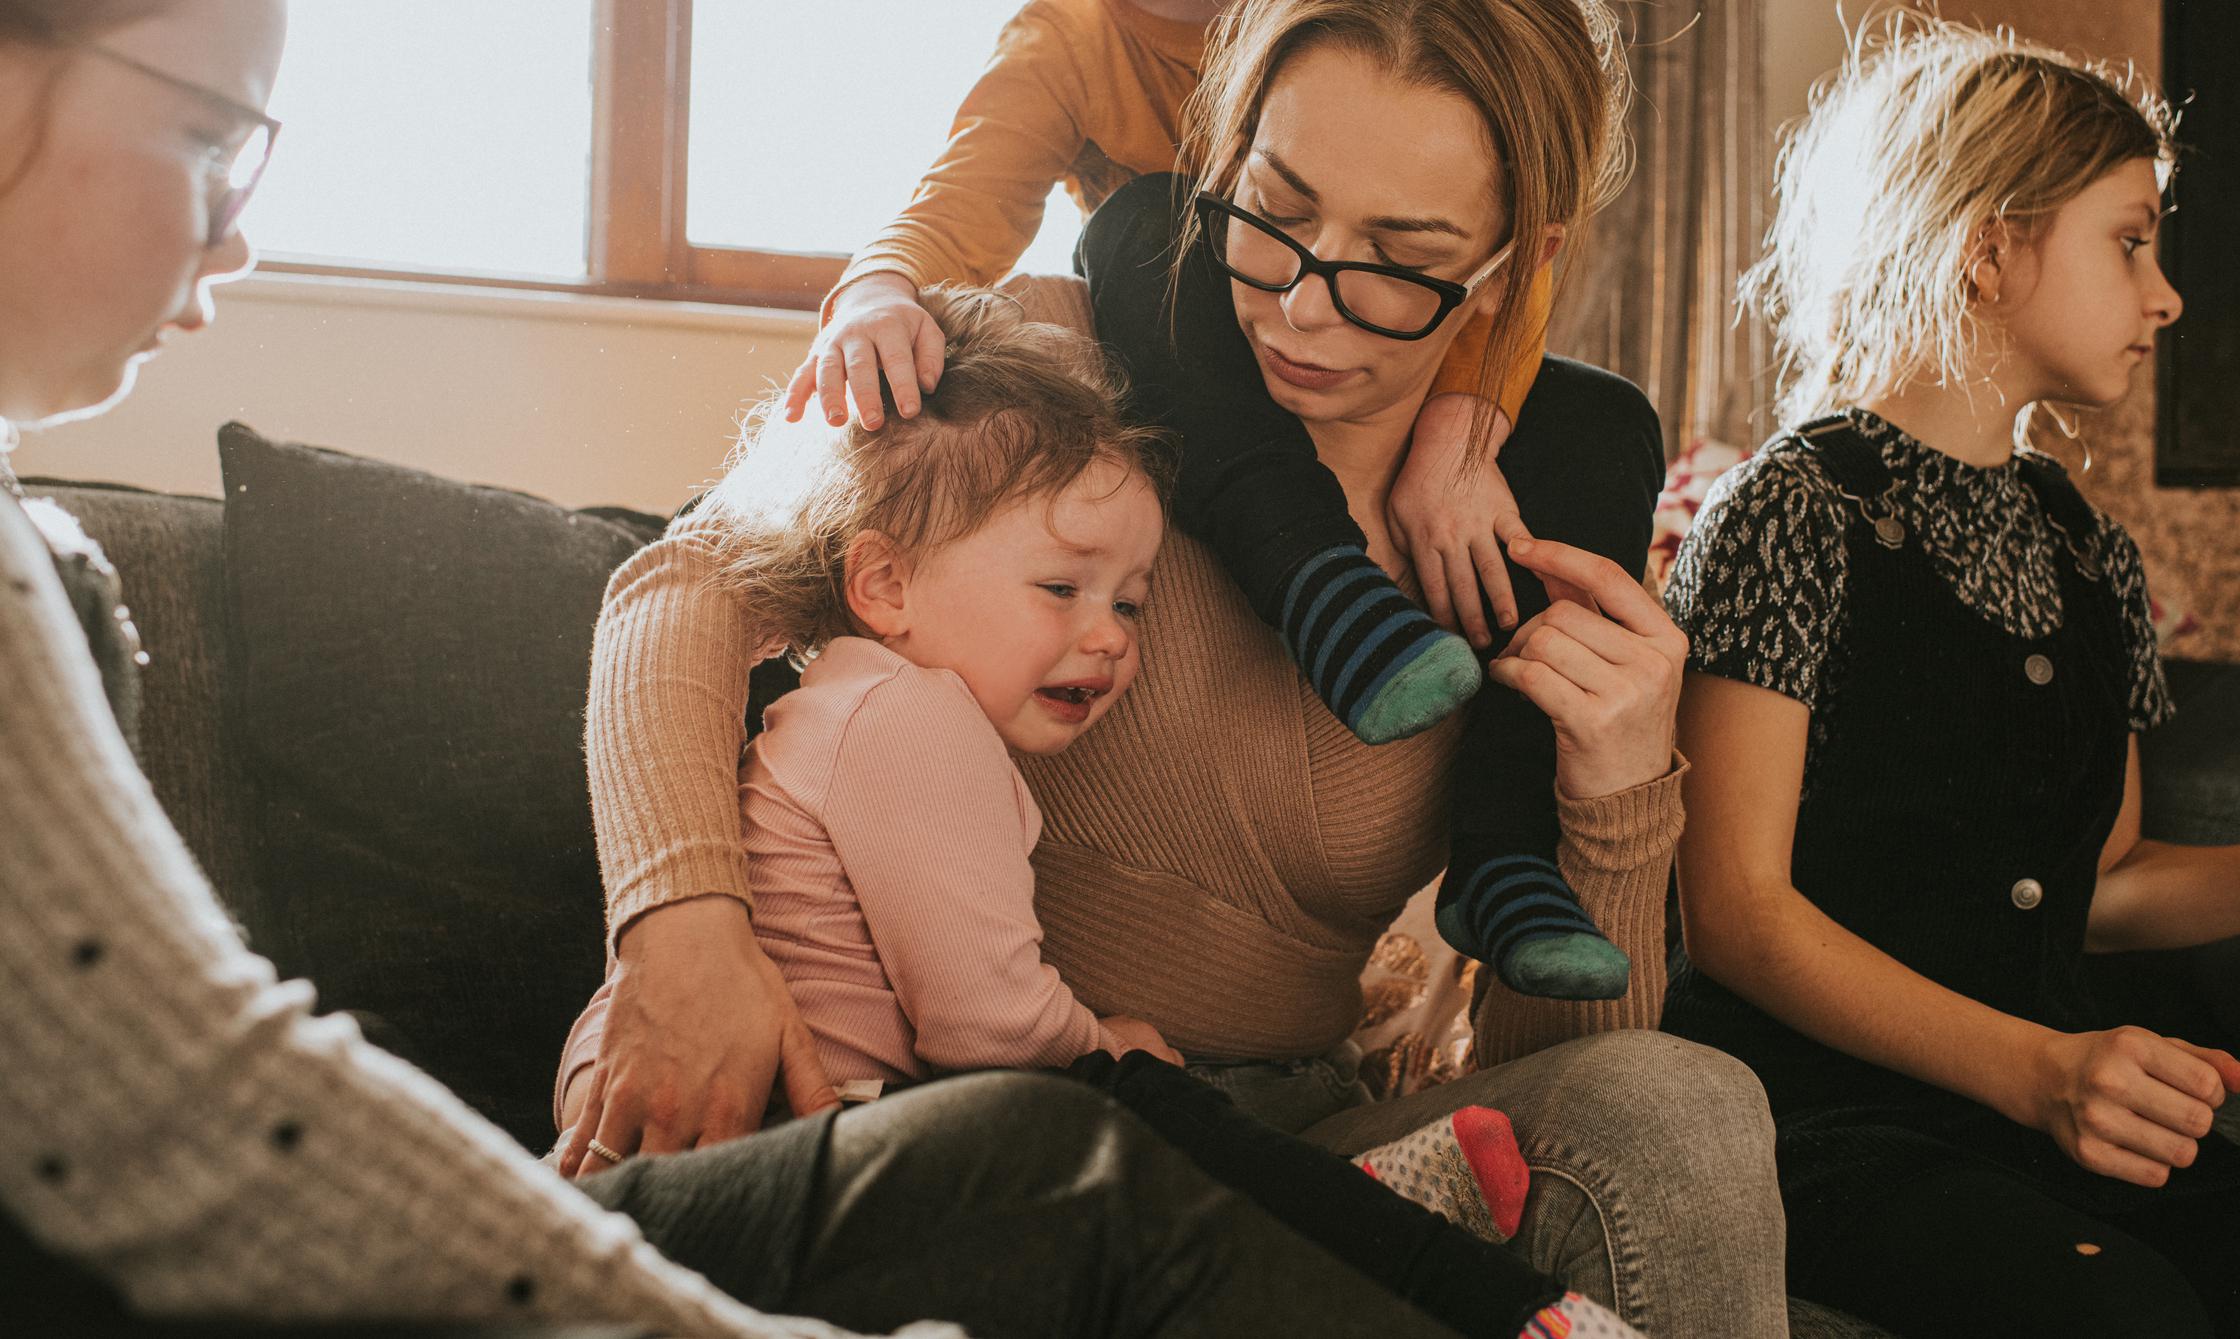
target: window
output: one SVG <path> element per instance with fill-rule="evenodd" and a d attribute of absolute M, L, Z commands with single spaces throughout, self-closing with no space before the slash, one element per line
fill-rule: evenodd
<path fill-rule="evenodd" d="M 286 125 L 275 161 L 244 218 L 244 226 L 266 250 L 384 265 L 581 279 L 588 274 L 586 243 L 592 116 L 592 0 L 387 0 L 377 5 L 330 1 L 293 6 L 289 47 L 269 110 Z"/>
<path fill-rule="evenodd" d="M 288 125 L 272 169 L 244 221 L 273 269 L 432 278 L 803 307 L 817 303 L 851 253 L 898 211 L 946 139 L 952 112 L 978 74 L 1018 0 L 701 0 L 386 0 L 377 7 L 344 0 L 303 0 L 292 7 L 289 48 L 271 110 Z M 1043 230 L 1021 267 L 1066 270 L 1080 221 L 1070 198 L 1054 190 Z"/>

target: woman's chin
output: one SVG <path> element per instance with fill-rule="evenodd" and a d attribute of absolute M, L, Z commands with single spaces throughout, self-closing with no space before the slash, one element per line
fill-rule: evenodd
<path fill-rule="evenodd" d="M 96 417 L 107 411 L 130 394 L 136 382 L 141 358 L 134 357 L 104 376 L 90 375 L 71 391 L 41 398 L 38 404 L 39 412 L 27 413 L 15 420 L 26 426 L 51 427 Z"/>

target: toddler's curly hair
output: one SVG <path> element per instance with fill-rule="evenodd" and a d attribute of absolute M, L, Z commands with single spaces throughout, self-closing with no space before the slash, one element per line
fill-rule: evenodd
<path fill-rule="evenodd" d="M 798 658 L 813 655 L 833 638 L 857 631 L 845 598 L 846 550 L 858 534 L 874 530 L 914 557 L 971 533 L 1001 508 L 1020 500 L 1053 497 L 1102 464 L 1149 482 L 1163 499 L 1169 470 L 1156 433 L 1122 416 L 1123 383 L 1092 338 L 1054 324 L 1028 320 L 1018 302 L 996 291 L 937 285 L 918 298 L 946 336 L 941 380 L 914 418 L 902 418 L 882 385 L 884 426 L 871 431 L 854 422 L 836 429 L 811 416 L 789 424 L 776 395 L 753 408 L 725 474 L 701 505 L 717 521 L 718 581 L 741 595 L 763 649 L 785 648 Z"/>

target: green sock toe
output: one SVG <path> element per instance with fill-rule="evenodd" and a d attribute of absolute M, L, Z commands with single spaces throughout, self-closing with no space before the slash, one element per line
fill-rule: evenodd
<path fill-rule="evenodd" d="M 1582 931 L 1534 938 L 1513 948 L 1499 969 L 1502 980 L 1513 990 L 1527 996 L 1560 999 L 1616 999 L 1625 993 L 1631 969 L 1627 955 L 1601 935 Z"/>
<path fill-rule="evenodd" d="M 1442 633 L 1433 643 L 1390 678 L 1360 712 L 1353 732 L 1366 743 L 1381 744 L 1409 737 L 1435 725 L 1472 699 L 1483 681 L 1483 670 L 1467 641 L 1450 633 Z"/>

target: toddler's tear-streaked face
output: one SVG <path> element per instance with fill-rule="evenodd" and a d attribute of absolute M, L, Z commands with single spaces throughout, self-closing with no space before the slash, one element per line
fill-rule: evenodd
<path fill-rule="evenodd" d="M 1147 479 L 1108 465 L 1094 467 L 1055 497 L 1026 499 L 1003 508 L 975 531 L 920 558 L 906 576 L 907 631 L 882 639 L 888 648 L 920 665 L 958 673 L 1012 752 L 1047 755 L 1061 751 L 1097 722 L 1132 682 L 1140 666 L 1139 619 L 1164 527 L 1163 512 Z"/>

